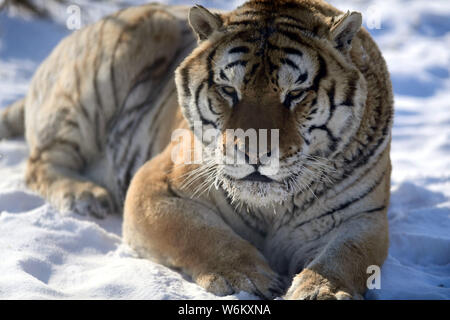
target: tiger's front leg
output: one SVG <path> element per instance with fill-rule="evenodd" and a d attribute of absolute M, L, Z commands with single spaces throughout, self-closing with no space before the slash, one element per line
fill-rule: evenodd
<path fill-rule="evenodd" d="M 177 172 L 170 160 L 170 147 L 166 151 L 143 166 L 135 175 L 128 191 L 125 203 L 123 233 L 124 241 L 137 251 L 141 256 L 184 271 L 198 284 L 214 294 L 222 296 L 245 291 L 267 299 L 281 293 L 281 286 L 277 275 L 270 267 L 261 253 L 252 245 L 237 235 L 212 208 L 197 201 L 178 195 L 177 188 Z"/>
<path fill-rule="evenodd" d="M 367 287 L 367 268 L 372 265 L 381 267 L 387 255 L 388 247 L 388 233 L 386 213 L 386 207 L 374 212 L 364 212 L 346 222 L 337 229 L 324 247 L 302 271 L 294 277 L 292 284 L 284 298 L 288 299 L 317 300 L 339 300 L 362 299 Z"/>

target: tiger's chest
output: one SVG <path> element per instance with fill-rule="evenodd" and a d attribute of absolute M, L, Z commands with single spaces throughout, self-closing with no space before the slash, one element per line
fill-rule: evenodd
<path fill-rule="evenodd" d="M 303 265 L 308 262 L 308 257 L 312 256 L 334 237 L 336 230 L 347 221 L 367 210 L 383 210 L 384 199 L 380 191 L 388 179 L 389 153 L 384 151 L 378 161 L 367 164 L 361 171 L 355 170 L 354 174 L 326 188 L 321 192 L 305 192 L 297 194 L 289 201 L 271 207 L 255 209 L 235 208 L 223 193 L 218 193 L 215 199 L 219 214 L 228 225 L 239 235 L 256 246 L 269 260 L 274 268 L 282 272 L 288 272 L 280 269 L 290 264 L 286 261 L 293 261 L 292 266 Z"/>

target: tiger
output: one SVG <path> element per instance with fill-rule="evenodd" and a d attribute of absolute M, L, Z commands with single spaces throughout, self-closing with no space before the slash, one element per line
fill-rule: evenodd
<path fill-rule="evenodd" d="M 344 300 L 363 299 L 367 289 L 368 267 L 382 265 L 387 256 L 389 244 L 387 215 L 390 193 L 390 145 L 393 120 L 393 92 L 387 65 L 377 45 L 363 26 L 360 12 L 343 12 L 321 0 L 249 0 L 232 11 L 209 10 L 202 6 L 187 7 L 152 4 L 125 9 L 77 32 L 64 39 L 36 72 L 26 96 L 1 114 L 0 137 L 9 137 L 25 133 L 30 152 L 26 172 L 26 182 L 29 188 L 41 194 L 62 213 L 90 214 L 101 218 L 112 212 L 123 212 L 122 240 L 142 257 L 182 272 L 207 291 L 219 296 L 247 292 L 264 299 Z M 250 134 L 228 136 L 229 130 L 266 133 L 266 148 L 260 148 L 264 135 L 256 135 L 257 149 L 249 147 Z M 271 157 L 277 160 L 273 169 Z"/>

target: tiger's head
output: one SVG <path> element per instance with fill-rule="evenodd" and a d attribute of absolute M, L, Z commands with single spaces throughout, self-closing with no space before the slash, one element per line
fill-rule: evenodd
<path fill-rule="evenodd" d="M 223 187 L 231 199 L 254 206 L 264 206 L 285 201 L 298 192 L 306 191 L 311 183 L 325 179 L 328 171 L 333 169 L 332 159 L 343 151 L 357 131 L 361 121 L 366 97 L 366 84 L 364 78 L 352 62 L 351 55 L 352 42 L 362 23 L 361 15 L 355 12 L 342 14 L 323 3 L 323 11 L 313 7 L 310 1 L 292 0 L 275 1 L 252 0 L 232 12 L 223 14 L 213 13 L 200 6 L 190 9 L 189 20 L 192 28 L 198 37 L 199 45 L 183 62 L 176 71 L 176 81 L 180 105 L 191 128 L 197 123 L 202 123 L 202 130 L 195 130 L 196 137 L 202 139 L 203 147 L 211 155 L 204 167 L 210 182 Z M 212 144 L 204 135 L 210 128 L 219 133 L 217 143 Z M 231 129 L 249 134 L 231 136 L 226 134 Z M 240 156 L 244 161 L 230 161 L 229 150 L 234 150 L 232 157 L 236 160 Z M 251 145 L 252 132 L 256 132 L 256 147 Z M 277 168 L 267 159 L 277 157 Z M 262 138 L 266 141 L 267 149 L 261 148 Z"/>

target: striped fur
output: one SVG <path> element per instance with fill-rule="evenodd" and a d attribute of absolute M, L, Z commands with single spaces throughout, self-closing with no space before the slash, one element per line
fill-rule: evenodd
<path fill-rule="evenodd" d="M 389 200 L 390 167 L 389 150 L 393 108 L 392 90 L 386 65 L 376 45 L 365 30 L 360 30 L 361 16 L 356 13 L 344 14 L 323 2 L 311 0 L 258 1 L 254 0 L 229 13 L 213 14 L 200 6 L 191 10 L 190 21 L 198 36 L 199 45 L 181 64 L 176 73 L 179 103 L 188 127 L 194 128 L 196 123 L 202 123 L 203 131 L 194 132 L 198 139 L 211 128 L 222 132 L 221 143 L 212 146 L 207 142 L 203 145 L 206 157 L 201 165 L 185 165 L 183 152 L 177 152 L 179 161 L 171 162 L 176 143 L 170 144 L 165 151 L 142 167 L 133 179 L 125 201 L 124 239 L 143 256 L 180 269 L 192 276 L 195 281 L 212 292 L 223 295 L 244 290 L 269 298 L 281 293 L 291 299 L 340 299 L 361 298 L 365 290 L 366 270 L 369 265 L 381 265 L 386 257 L 388 243 L 386 213 Z M 249 164 L 224 165 L 225 129 L 279 129 L 280 171 L 271 175 L 264 165 L 256 166 Z M 256 171 L 271 178 L 273 182 L 251 181 L 244 179 Z M 242 141 L 236 141 L 236 149 L 242 148 Z M 211 154 L 222 155 L 222 159 L 207 156 Z"/>
<path fill-rule="evenodd" d="M 195 39 L 186 21 L 187 8 L 152 4 L 123 10 L 77 32 L 64 39 L 41 65 L 34 76 L 27 96 L 4 111 L 0 125 L 0 139 L 25 133 L 30 150 L 25 181 L 29 187 L 47 198 L 60 212 L 86 214 L 102 217 L 111 212 L 120 212 L 129 182 L 138 168 L 167 145 L 170 135 L 160 129 L 170 120 L 177 107 L 175 82 L 172 75 L 176 67 L 195 45 Z"/>
<path fill-rule="evenodd" d="M 389 152 L 393 110 L 392 90 L 386 65 L 376 45 L 366 31 L 360 28 L 361 16 L 357 13 L 343 13 L 320 0 L 252 0 L 232 12 L 212 13 L 202 7 L 191 8 L 189 20 L 194 33 L 188 30 L 187 9 L 160 5 L 150 5 L 124 10 L 72 35 L 60 44 L 37 72 L 25 101 L 25 132 L 31 150 L 27 173 L 27 185 L 43 195 L 61 211 L 93 214 L 99 216 L 120 209 L 125 194 L 123 235 L 125 241 L 142 256 L 182 270 L 208 290 L 221 296 L 244 290 L 268 299 L 281 294 L 290 299 L 339 299 L 360 298 L 365 290 L 368 265 L 381 265 L 386 257 L 388 244 L 386 212 L 389 200 L 390 166 Z M 279 129 L 280 169 L 275 173 L 263 164 L 225 164 L 226 129 Z M 194 151 L 177 149 L 177 141 L 169 141 L 172 130 L 186 128 L 193 147 L 209 128 L 221 132 L 219 143 L 213 146 L 203 139 L 204 161 L 199 164 L 186 164 L 184 158 Z M 252 156 L 241 141 L 236 140 L 233 147 L 248 158 Z M 193 132 L 196 123 L 202 123 L 203 132 Z M 263 180 L 246 179 L 257 172 Z M 199 45 L 193 44 L 195 34 Z"/>

